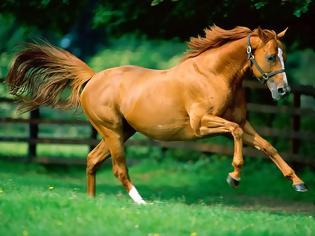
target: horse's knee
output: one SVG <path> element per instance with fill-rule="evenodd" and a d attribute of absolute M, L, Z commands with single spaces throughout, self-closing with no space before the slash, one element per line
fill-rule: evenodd
<path fill-rule="evenodd" d="M 244 133 L 242 128 L 237 124 L 236 123 L 232 123 L 230 129 L 233 136 L 233 137 L 237 139 L 241 139 L 243 135 L 243 133 Z"/>
<path fill-rule="evenodd" d="M 94 174 L 96 170 L 104 161 L 110 157 L 110 153 L 104 141 L 102 140 L 93 150 L 88 153 L 87 158 L 87 165 L 86 170 L 88 174 Z"/>
<path fill-rule="evenodd" d="M 88 174 L 95 174 L 96 171 L 99 166 L 106 160 L 110 157 L 110 153 L 105 151 L 99 152 L 93 151 L 89 153 L 87 157 L 87 165 L 86 170 Z"/>
<path fill-rule="evenodd" d="M 92 154 L 88 154 L 87 160 L 87 164 L 86 169 L 87 174 L 95 174 L 97 168 L 105 159 L 105 157 L 101 157 L 95 156 L 95 155 L 91 153 Z"/>

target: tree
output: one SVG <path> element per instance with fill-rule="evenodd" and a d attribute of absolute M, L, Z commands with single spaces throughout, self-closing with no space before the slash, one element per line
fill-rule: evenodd
<path fill-rule="evenodd" d="M 278 32 L 288 26 L 289 30 L 286 40 L 289 44 L 302 48 L 307 47 L 315 48 L 315 36 L 312 32 L 313 28 L 311 24 L 315 19 L 315 4 L 310 0 L 278 0 L 274 1 L 260 0 L 241 0 L 237 1 L 231 0 L 218 1 L 212 0 L 128 0 L 121 1 L 99 0 L 64 0 L 60 1 L 54 0 L 38 0 L 22 1 L 2 0 L 0 4 L 0 13 L 12 15 L 16 18 L 16 24 L 35 27 L 48 38 L 52 35 L 70 35 L 73 40 L 72 48 L 77 44 L 82 51 L 82 57 L 95 51 L 99 43 L 103 43 L 106 35 L 113 36 L 119 36 L 128 32 L 144 34 L 152 38 L 172 38 L 176 37 L 184 40 L 201 33 L 204 28 L 215 23 L 224 28 L 231 28 L 237 25 L 244 25 L 253 29 L 259 26 L 274 29 Z"/>

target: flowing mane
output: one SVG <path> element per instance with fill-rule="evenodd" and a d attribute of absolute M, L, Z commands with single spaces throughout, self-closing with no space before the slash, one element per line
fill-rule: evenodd
<path fill-rule="evenodd" d="M 216 48 L 223 45 L 228 42 L 240 39 L 246 37 L 249 33 L 253 32 L 253 35 L 257 35 L 257 28 L 253 31 L 246 27 L 238 26 L 230 30 L 226 30 L 214 25 L 209 28 L 206 28 L 204 31 L 205 37 L 199 36 L 195 37 L 191 37 L 189 42 L 187 43 L 189 50 L 184 54 L 183 60 L 195 57 L 208 50 L 212 48 Z M 276 35 L 275 31 L 264 29 L 263 31 L 266 36 L 268 36 L 268 39 L 274 38 Z"/>

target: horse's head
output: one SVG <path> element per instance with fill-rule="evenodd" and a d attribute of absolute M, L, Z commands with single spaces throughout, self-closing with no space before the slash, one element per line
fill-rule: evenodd
<path fill-rule="evenodd" d="M 267 30 L 262 30 L 261 28 L 257 28 L 252 34 L 248 35 L 247 42 L 247 50 L 248 58 L 251 62 L 251 66 L 253 73 L 262 83 L 266 84 L 271 92 L 273 99 L 278 100 L 283 96 L 290 92 L 290 88 L 288 84 L 284 66 L 285 56 L 285 51 L 280 39 L 284 36 L 287 29 L 278 34 L 273 31 Z M 259 39 L 255 47 L 254 51 L 251 44 L 251 36 L 253 36 L 256 35 Z"/>

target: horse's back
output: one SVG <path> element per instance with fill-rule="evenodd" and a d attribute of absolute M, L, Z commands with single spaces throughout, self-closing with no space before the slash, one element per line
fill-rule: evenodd
<path fill-rule="evenodd" d="M 147 91 L 147 89 L 155 89 L 157 84 L 161 84 L 163 77 L 167 72 L 166 70 L 157 70 L 149 69 L 137 66 L 122 66 L 104 70 L 95 74 L 87 84 L 81 94 L 81 100 L 89 100 L 89 102 L 93 102 L 94 98 L 97 97 L 97 101 L 94 103 L 107 103 L 114 100 L 116 104 L 122 101 L 124 97 L 131 97 L 144 91 Z"/>

